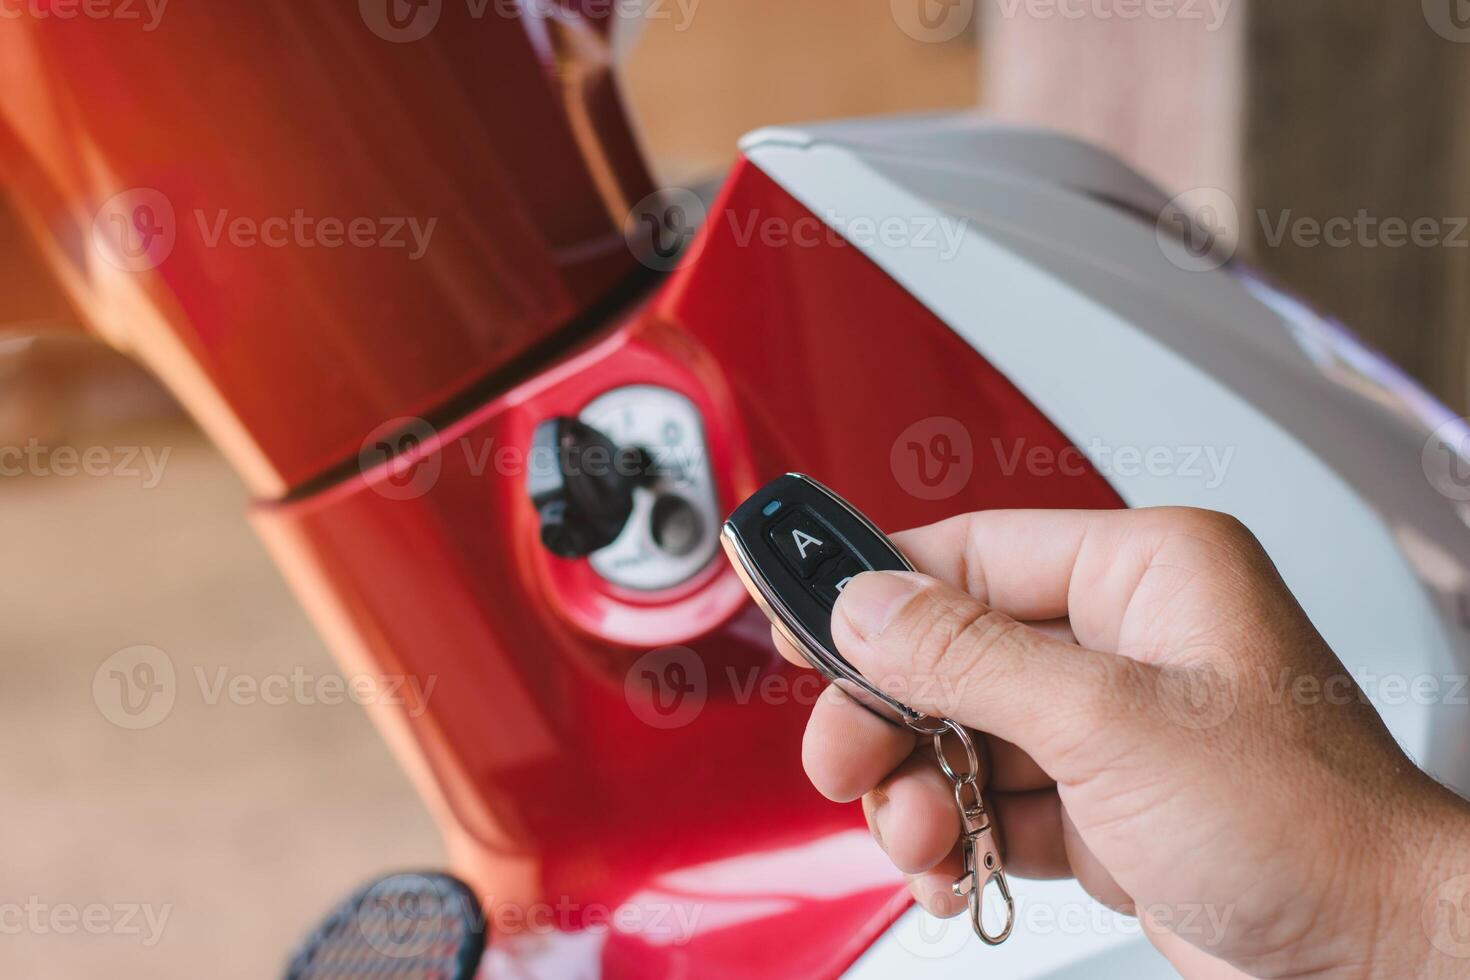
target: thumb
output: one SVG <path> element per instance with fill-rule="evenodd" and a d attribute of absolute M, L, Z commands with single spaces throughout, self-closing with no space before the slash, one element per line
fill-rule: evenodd
<path fill-rule="evenodd" d="M 947 584 L 917 573 L 876 572 L 859 575 L 846 586 L 833 610 L 832 635 L 839 652 L 879 689 L 925 714 L 949 718 L 1017 745 L 1057 779 L 1079 751 L 1099 744 L 1107 733 L 1135 729 L 1143 716 L 1146 666 L 1131 660 L 1069 644 L 1024 625 Z"/>

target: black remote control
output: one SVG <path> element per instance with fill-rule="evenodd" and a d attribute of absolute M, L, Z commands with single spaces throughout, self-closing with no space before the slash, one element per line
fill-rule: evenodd
<path fill-rule="evenodd" d="M 831 617 L 836 600 L 851 579 L 865 571 L 914 571 L 913 567 L 885 535 L 852 506 L 818 482 L 800 474 L 788 474 L 771 482 L 740 505 L 723 525 L 721 542 L 746 589 L 778 630 L 807 660 L 859 703 L 889 721 L 933 739 L 936 762 L 952 785 L 960 820 L 964 871 L 951 888 L 954 894 L 967 900 L 972 927 L 981 940 L 993 946 L 1006 940 L 1014 925 L 1015 911 L 983 792 L 982 758 L 968 729 L 951 719 L 926 716 L 877 688 L 838 653 L 832 640 Z M 1004 904 L 1004 921 L 996 928 L 989 928 L 982 918 L 982 894 L 993 884 Z"/>
<path fill-rule="evenodd" d="M 865 571 L 913 571 L 913 567 L 884 534 L 852 506 L 818 482 L 802 474 L 788 474 L 771 482 L 742 503 L 723 525 L 722 544 L 749 593 L 780 632 L 815 667 L 885 719 L 902 725 L 922 727 L 924 716 L 876 688 L 838 653 L 831 637 L 831 615 L 838 596 L 852 578 Z"/>

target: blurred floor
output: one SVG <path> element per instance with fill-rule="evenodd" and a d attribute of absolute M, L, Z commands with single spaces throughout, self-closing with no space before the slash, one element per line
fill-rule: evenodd
<path fill-rule="evenodd" d="M 35 978 L 259 978 L 277 975 L 286 952 L 323 911 L 365 877 L 385 869 L 441 865 L 442 855 L 430 821 L 358 705 L 211 699 L 222 678 L 326 677 L 335 667 L 244 521 L 245 493 L 221 460 L 191 427 L 172 425 L 69 436 L 70 445 L 105 448 L 119 470 L 131 446 L 147 447 L 163 465 L 156 487 L 139 457 L 139 475 L 0 477 L 0 539 L 5 542 L 6 570 L 0 594 L 0 653 L 8 676 L 0 687 L 0 801 L 0 976 Z M 172 711 L 155 727 L 131 731 L 110 722 L 93 698 L 93 676 L 109 654 L 141 643 L 164 650 L 177 672 L 177 695 Z M 89 935 L 83 915 L 106 925 L 105 935 Z"/>

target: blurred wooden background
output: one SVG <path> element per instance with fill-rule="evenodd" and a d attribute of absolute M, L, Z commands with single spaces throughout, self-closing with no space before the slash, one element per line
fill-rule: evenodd
<path fill-rule="evenodd" d="M 1252 6 L 1243 87 L 1252 110 L 1243 123 L 1245 188 L 1252 205 L 1274 214 L 1288 210 L 1321 218 L 1356 215 L 1361 208 L 1381 218 L 1433 219 L 1459 240 L 1435 248 L 1356 245 L 1347 249 L 1269 247 L 1256 235 L 1251 255 L 1279 279 L 1339 317 L 1371 343 L 1402 365 L 1463 416 L 1470 408 L 1470 233 L 1462 227 L 1470 217 L 1470 31 L 1457 43 L 1429 28 L 1421 3 L 1365 0 L 1293 0 Z M 1447 13 L 1463 0 L 1429 0 Z"/>
<path fill-rule="evenodd" d="M 1219 1 L 1190 4 L 1201 19 L 1028 16 L 1048 6 L 1021 3 L 1012 17 L 999 2 L 985 8 L 982 103 L 1003 117 L 1053 124 L 1109 146 L 1175 193 L 1198 188 L 1223 188 L 1237 201 L 1244 255 L 1276 280 L 1342 321 L 1401 365 L 1462 415 L 1470 405 L 1467 327 L 1470 309 L 1470 158 L 1470 31 L 1449 30 L 1454 0 L 1385 3 L 1380 0 Z M 1391 245 L 1376 231 L 1341 247 L 1271 241 L 1264 228 L 1285 221 L 1355 219 L 1362 211 L 1375 220 L 1432 221 L 1446 240 L 1437 246 Z M 1121 10 L 1116 0 L 1090 0 L 1073 8 Z M 1441 4 L 1443 20 L 1431 21 Z"/>
<path fill-rule="evenodd" d="M 1224 189 L 1238 204 L 1243 255 L 1278 281 L 1339 319 L 1397 362 L 1459 413 L 1470 411 L 1470 233 L 1456 230 L 1470 215 L 1470 31 L 1445 30 L 1457 0 L 1387 3 L 1377 0 L 1167 0 L 1156 7 L 1174 16 L 1129 14 L 1151 6 L 1125 0 L 903 0 L 855 4 L 704 0 L 687 31 L 670 18 L 647 23 L 627 75 L 654 154 L 672 181 L 713 169 L 730 160 L 739 134 L 761 125 L 837 116 L 977 105 L 1000 118 L 1051 125 L 1108 146 L 1175 194 L 1203 187 Z M 1450 241 L 1431 247 L 1385 245 L 1376 234 L 1342 247 L 1269 242 L 1263 223 L 1356 217 L 1362 211 L 1378 221 L 1431 219 Z M 939 44 L 894 30 L 907 8 L 939 10 L 945 2 L 973 19 L 972 29 Z M 1442 22 L 1431 22 L 1435 3 L 1445 8 Z"/>
<path fill-rule="evenodd" d="M 673 16 L 646 20 L 623 68 L 624 85 L 642 129 L 647 149 L 665 180 L 680 180 L 720 173 L 734 157 L 739 136 L 763 126 L 842 117 L 970 107 L 975 104 L 979 45 L 973 28 L 944 43 L 930 43 L 904 34 L 886 0 L 855 3 L 836 0 L 700 0 L 694 15 L 686 23 Z"/>

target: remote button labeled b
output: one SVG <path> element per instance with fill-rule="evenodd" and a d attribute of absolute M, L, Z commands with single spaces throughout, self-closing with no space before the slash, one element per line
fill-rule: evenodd
<path fill-rule="evenodd" d="M 803 510 L 795 510 L 778 522 L 768 532 L 771 541 L 788 565 L 802 577 L 810 579 L 827 559 L 837 555 L 841 549 L 831 531 Z"/>
<path fill-rule="evenodd" d="M 833 607 L 839 595 L 852 579 L 868 569 L 850 555 L 846 555 L 824 564 L 811 586 L 812 590 L 823 603 L 829 608 Z"/>

